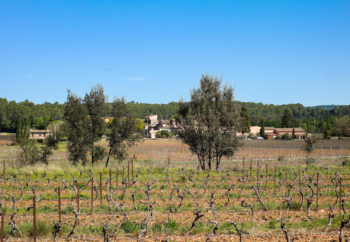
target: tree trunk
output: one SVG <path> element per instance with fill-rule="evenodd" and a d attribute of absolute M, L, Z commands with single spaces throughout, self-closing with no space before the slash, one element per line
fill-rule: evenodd
<path fill-rule="evenodd" d="M 218 171 L 219 170 L 221 161 L 221 157 L 217 156 L 216 159 L 216 171 Z"/>
<path fill-rule="evenodd" d="M 107 167 L 108 166 L 111 153 L 112 149 L 110 147 L 107 158 L 105 165 L 106 169 Z"/>
<path fill-rule="evenodd" d="M 203 155 L 201 158 L 201 164 L 202 170 L 203 170 L 207 169 L 205 167 L 205 159 Z"/>
<path fill-rule="evenodd" d="M 211 164 L 212 160 L 211 151 L 209 151 L 208 156 L 208 166 L 211 171 L 212 168 Z"/>
<path fill-rule="evenodd" d="M 91 161 L 93 165 L 95 163 L 94 152 L 92 148 L 91 155 Z"/>

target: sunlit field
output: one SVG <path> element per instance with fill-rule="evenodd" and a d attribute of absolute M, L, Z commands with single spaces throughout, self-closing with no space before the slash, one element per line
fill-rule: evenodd
<path fill-rule="evenodd" d="M 109 167 L 104 168 L 104 162 L 84 167 L 80 165 L 74 166 L 68 162 L 65 145 L 61 144 L 50 160 L 49 164 L 20 165 L 19 147 L 15 146 L 0 145 L 0 155 L 1 167 L 5 164 L 5 174 L 2 168 L 0 197 L 2 211 L 5 211 L 4 224 L 4 237 L 10 241 L 30 240 L 33 235 L 33 198 L 36 203 L 36 223 L 38 240 L 44 241 L 56 239 L 58 241 L 74 240 L 95 241 L 111 240 L 178 241 L 190 240 L 201 241 L 239 241 L 240 235 L 243 241 L 258 241 L 285 240 L 285 230 L 290 238 L 299 241 L 311 241 L 338 240 L 343 215 L 350 207 L 348 197 L 350 185 L 350 164 L 345 162 L 350 153 L 349 141 L 323 141 L 317 144 L 317 148 L 313 154 L 314 164 L 305 166 L 305 155 L 302 150 L 303 141 L 246 141 L 231 159 L 224 159 L 221 171 L 197 171 L 197 160 L 190 153 L 187 147 L 177 140 L 146 140 L 129 149 L 130 159 L 122 161 L 113 160 Z M 345 225 L 342 231 L 343 236 L 350 236 L 350 231 Z M 56 228 L 61 217 L 60 233 Z M 60 191 L 60 209 L 59 204 L 58 187 Z"/>

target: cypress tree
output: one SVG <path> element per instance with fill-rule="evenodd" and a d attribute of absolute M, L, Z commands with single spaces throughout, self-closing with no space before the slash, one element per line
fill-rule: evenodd
<path fill-rule="evenodd" d="M 264 125 L 264 120 L 261 120 L 261 126 L 260 133 L 259 131 L 260 137 L 261 137 L 265 139 L 266 137 Z"/>
<path fill-rule="evenodd" d="M 285 128 L 291 128 L 292 126 L 292 121 L 293 117 L 291 111 L 289 109 L 285 109 L 282 117 L 281 124 L 282 122 L 282 127 Z"/>
<path fill-rule="evenodd" d="M 242 106 L 240 114 L 241 122 L 241 127 L 240 131 L 243 133 L 248 133 L 246 134 L 250 133 L 250 127 L 251 125 L 249 115 L 246 108 Z"/>
<path fill-rule="evenodd" d="M 292 139 L 296 139 L 295 130 L 294 126 L 293 128 L 292 133 Z"/>
<path fill-rule="evenodd" d="M 19 117 L 18 118 L 16 132 L 16 139 L 19 144 L 22 144 L 27 142 L 29 138 L 30 132 L 29 123 L 27 119 L 21 116 Z"/>

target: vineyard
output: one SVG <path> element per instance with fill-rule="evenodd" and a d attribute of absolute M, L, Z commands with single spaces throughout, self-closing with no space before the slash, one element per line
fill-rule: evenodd
<path fill-rule="evenodd" d="M 307 166 L 301 155 L 297 157 L 299 151 L 297 146 L 289 149 L 282 144 L 278 147 L 261 147 L 260 143 L 243 147 L 234 159 L 224 161 L 222 171 L 200 171 L 196 169 L 196 161 L 179 142 L 173 148 L 166 142 L 159 146 L 154 145 L 153 150 L 161 149 L 163 153 L 153 153 L 153 157 L 142 157 L 142 152 L 148 154 L 144 146 L 152 146 L 145 141 L 130 151 L 136 156 L 122 162 L 113 161 L 107 169 L 102 164 L 91 167 L 73 166 L 65 160 L 64 151 L 57 152 L 48 166 L 38 165 L 18 167 L 13 154 L 17 147 L 1 147 L 0 161 L 2 165 L 0 199 L 2 237 L 4 241 L 19 241 L 36 239 L 38 241 L 65 241 L 69 240 L 90 241 L 182 241 L 186 240 L 203 241 L 269 241 L 273 240 L 288 241 L 317 241 L 346 240 L 350 235 L 349 199 L 350 185 L 350 162 L 344 161 L 349 153 L 349 147 L 342 143 L 330 150 L 320 146 L 315 154 L 315 163 Z M 247 156 L 248 149 L 252 152 L 265 150 L 266 155 L 254 158 Z"/>

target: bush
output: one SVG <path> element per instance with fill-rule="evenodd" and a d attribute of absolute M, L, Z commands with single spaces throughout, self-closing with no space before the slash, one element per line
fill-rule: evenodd
<path fill-rule="evenodd" d="M 38 220 L 37 223 L 37 236 L 43 236 L 43 237 L 47 236 L 52 233 L 52 226 L 49 222 L 42 220 Z M 25 237 L 32 237 L 33 235 L 33 224 L 31 223 L 24 223 L 19 226 L 19 228 Z"/>
<path fill-rule="evenodd" d="M 286 158 L 282 155 L 279 155 L 278 157 L 278 161 L 284 161 L 285 159 Z"/>
<path fill-rule="evenodd" d="M 170 132 L 166 130 L 160 130 L 162 131 L 158 131 L 156 134 L 156 138 L 168 138 L 173 137 L 173 133 Z"/>
<path fill-rule="evenodd" d="M 271 219 L 269 222 L 268 228 L 269 227 L 271 229 L 275 229 L 276 227 L 277 220 L 275 219 Z"/>
<path fill-rule="evenodd" d="M 139 224 L 138 224 L 134 222 L 127 221 L 125 222 L 121 225 L 121 229 L 126 233 L 136 233 L 138 232 L 140 228 Z"/>
<path fill-rule="evenodd" d="M 307 165 L 314 164 L 316 161 L 314 158 L 308 157 L 306 159 L 306 163 Z"/>
<path fill-rule="evenodd" d="M 38 144 L 35 140 L 29 140 L 29 141 L 22 143 L 21 144 L 21 151 L 22 162 L 25 164 L 34 164 L 39 161 L 40 161 L 41 156 L 40 152 L 40 148 Z"/>
<path fill-rule="evenodd" d="M 287 133 L 286 133 L 282 135 L 282 140 L 291 140 L 291 136 Z"/>
<path fill-rule="evenodd" d="M 350 166 L 350 160 L 349 159 L 345 159 L 342 163 L 343 166 Z"/>

